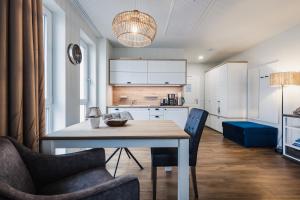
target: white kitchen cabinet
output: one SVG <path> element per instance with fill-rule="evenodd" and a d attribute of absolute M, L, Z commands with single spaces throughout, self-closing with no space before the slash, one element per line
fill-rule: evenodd
<path fill-rule="evenodd" d="M 110 71 L 117 72 L 143 72 L 147 73 L 147 61 L 143 60 L 111 60 L 110 63 Z"/>
<path fill-rule="evenodd" d="M 168 85 L 181 85 L 186 83 L 186 74 L 184 73 L 160 73 L 154 72 L 152 73 L 148 73 L 148 84 Z"/>
<path fill-rule="evenodd" d="M 207 72 L 205 76 L 205 108 L 210 114 L 210 120 L 208 124 L 212 128 L 222 133 L 222 122 L 224 118 L 229 120 L 233 119 L 240 120 L 246 118 L 247 112 L 247 63 L 237 62 L 238 63 L 230 62 L 214 68 Z"/>
<path fill-rule="evenodd" d="M 182 85 L 186 84 L 186 60 L 110 60 L 110 84 L 115 85 L 126 85 L 130 84 L 137 85 Z"/>
<path fill-rule="evenodd" d="M 133 72 L 110 72 L 110 83 L 113 84 L 127 85 L 134 84 L 147 84 L 147 73 Z"/>
<path fill-rule="evenodd" d="M 160 115 L 158 116 L 162 115 L 163 117 L 164 113 L 164 108 L 158 107 L 156 108 L 151 108 L 149 109 L 150 115 Z"/>
<path fill-rule="evenodd" d="M 183 129 L 184 129 L 186 122 L 186 121 L 188 117 L 188 108 L 165 108 L 164 113 L 164 119 L 167 120 L 171 120 L 177 123 L 177 125 Z"/>
<path fill-rule="evenodd" d="M 122 112 L 125 111 L 129 112 L 135 120 L 149 120 L 149 109 L 147 108 L 109 108 L 108 111 L 108 113 Z"/>
<path fill-rule="evenodd" d="M 112 113 L 119 112 L 128 111 L 132 115 L 135 120 L 171 120 L 178 124 L 177 125 L 183 129 L 184 129 L 185 125 L 188 115 L 189 111 L 187 107 L 177 108 L 167 108 L 163 107 L 151 108 L 146 107 L 136 108 L 131 108 L 129 107 L 125 108 L 115 107 L 111 107 L 109 108 L 108 109 L 108 113 Z"/>
<path fill-rule="evenodd" d="M 164 120 L 164 116 L 162 115 L 150 115 L 150 120 Z"/>
<path fill-rule="evenodd" d="M 152 72 L 169 73 L 186 73 L 186 61 L 184 60 L 149 60 L 148 63 L 148 72 Z"/>

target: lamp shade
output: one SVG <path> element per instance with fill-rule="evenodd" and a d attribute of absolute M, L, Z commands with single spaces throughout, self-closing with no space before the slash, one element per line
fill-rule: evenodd
<path fill-rule="evenodd" d="M 271 73 L 270 78 L 270 85 L 300 85 L 300 72 L 278 72 L 274 73 Z"/>
<path fill-rule="evenodd" d="M 157 26 L 154 18 L 146 13 L 141 12 L 137 10 L 127 11 L 117 14 L 112 23 L 112 29 L 119 42 L 124 45 L 130 47 L 144 47 L 150 45 L 154 39 L 156 34 Z"/>

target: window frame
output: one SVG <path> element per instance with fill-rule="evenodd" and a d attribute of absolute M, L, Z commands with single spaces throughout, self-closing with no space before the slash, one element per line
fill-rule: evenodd
<path fill-rule="evenodd" d="M 90 54 L 89 46 L 88 42 L 81 38 L 80 41 L 80 48 L 84 48 L 83 60 L 85 60 L 86 66 L 84 69 L 84 98 L 81 98 L 80 96 L 80 106 L 85 106 L 85 113 L 87 106 L 88 108 L 89 103 L 89 99 L 90 81 L 89 73 L 90 69 L 90 57 L 89 52 Z"/>
<path fill-rule="evenodd" d="M 44 33 L 43 34 L 44 54 L 45 64 L 46 64 L 44 69 L 46 73 L 45 74 L 45 78 L 47 82 L 47 90 L 45 94 L 45 99 L 46 119 L 46 133 L 52 132 L 53 126 L 53 118 L 52 120 L 53 114 L 53 64 L 53 47 L 52 49 L 53 41 L 53 15 L 51 11 L 43 5 L 43 29 Z M 46 90 L 46 85 L 45 88 Z"/>

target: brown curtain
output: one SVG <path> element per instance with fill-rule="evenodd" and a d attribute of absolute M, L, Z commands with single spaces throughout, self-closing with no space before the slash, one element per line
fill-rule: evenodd
<path fill-rule="evenodd" d="M 10 136 L 16 139 L 21 143 L 38 152 L 39 142 L 39 137 L 45 133 L 45 109 L 44 86 L 43 28 L 42 5 L 42 0 L 0 0 L 0 135 L 4 135 Z"/>

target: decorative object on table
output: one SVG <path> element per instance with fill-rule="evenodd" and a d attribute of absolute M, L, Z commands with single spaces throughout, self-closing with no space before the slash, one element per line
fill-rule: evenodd
<path fill-rule="evenodd" d="M 300 117 L 300 107 L 298 108 L 294 111 L 293 112 L 294 115 L 299 115 Z"/>
<path fill-rule="evenodd" d="M 75 65 L 78 64 L 80 64 L 82 60 L 82 55 L 81 50 L 79 45 L 77 44 L 70 43 L 68 47 L 67 54 L 68 52 L 68 57 L 71 63 Z"/>
<path fill-rule="evenodd" d="M 90 121 L 91 126 L 93 129 L 98 128 L 99 128 L 100 122 L 101 112 L 99 107 L 89 107 L 87 110 L 86 115 L 86 119 L 89 119 Z"/>
<path fill-rule="evenodd" d="M 115 35 L 120 43 L 126 46 L 131 47 L 144 47 L 150 45 L 154 39 L 156 34 L 157 26 L 154 18 L 148 14 L 139 11 L 135 9 L 136 10 L 122 12 L 116 15 L 112 23 L 112 30 Z"/>
<path fill-rule="evenodd" d="M 300 72 L 274 72 L 276 73 L 271 73 L 270 78 L 270 85 L 273 86 L 281 86 L 281 126 L 282 124 L 281 131 L 281 149 L 277 148 L 276 150 L 281 153 L 283 152 L 283 111 L 284 100 L 283 97 L 284 90 L 284 86 L 291 85 L 300 85 Z"/>
<path fill-rule="evenodd" d="M 108 119 L 104 121 L 106 125 L 107 125 L 111 127 L 119 127 L 124 126 L 127 122 L 129 120 L 125 119 Z"/>
<path fill-rule="evenodd" d="M 131 114 L 129 112 L 125 111 L 124 112 L 120 112 L 107 114 L 102 115 L 103 120 L 112 119 L 122 119 L 129 120 L 133 120 L 133 118 Z"/>

